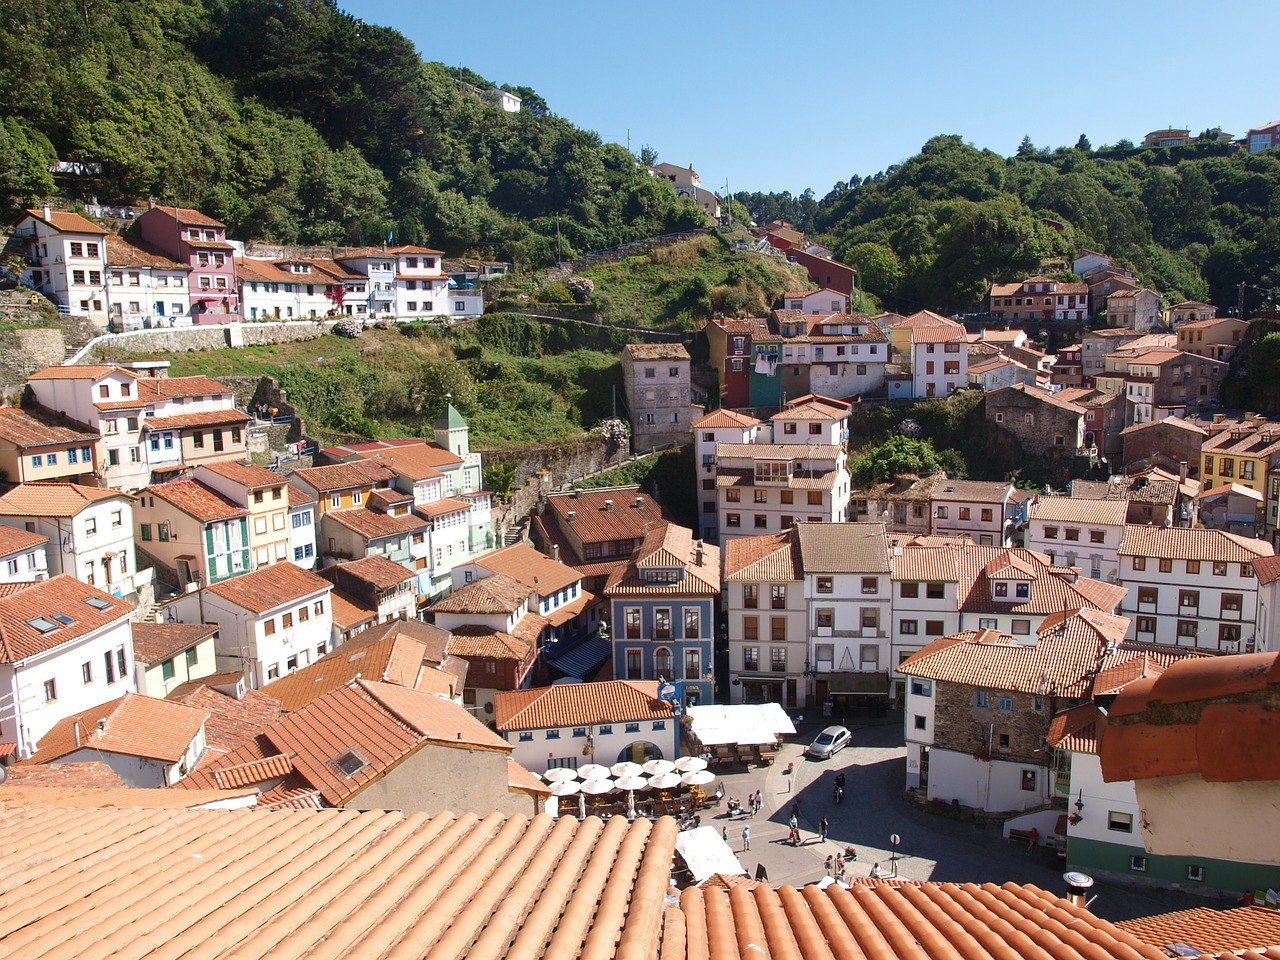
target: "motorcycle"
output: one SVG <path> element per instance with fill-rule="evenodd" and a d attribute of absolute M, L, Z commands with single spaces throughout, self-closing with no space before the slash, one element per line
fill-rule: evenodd
<path fill-rule="evenodd" d="M 727 804 L 728 815 L 732 818 L 738 817 L 746 811 L 737 800 L 731 798 Z"/>
<path fill-rule="evenodd" d="M 844 787 L 837 783 L 833 788 L 833 801 L 838 805 L 842 803 L 844 798 Z"/>

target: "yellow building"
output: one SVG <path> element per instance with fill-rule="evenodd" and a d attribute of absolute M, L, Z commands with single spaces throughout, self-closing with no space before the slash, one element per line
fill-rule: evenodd
<path fill-rule="evenodd" d="M 364 506 L 373 490 L 392 486 L 396 478 L 396 472 L 371 461 L 358 460 L 331 465 L 298 469 L 290 475 L 289 481 L 305 493 L 317 498 L 317 512 L 320 516 L 331 510 L 342 510 Z"/>
<path fill-rule="evenodd" d="M 1248 328 L 1248 322 L 1235 318 L 1226 317 L 1198 320 L 1186 323 L 1177 328 L 1177 348 L 1188 353 L 1219 360 L 1228 360 L 1240 345 Z"/>
<path fill-rule="evenodd" d="M 62 424 L 54 415 L 8 407 L 0 407 L 0 480 L 15 483 L 35 481 L 65 481 L 92 484 L 96 461 L 95 450 L 99 441 L 98 434 L 79 431 Z"/>
<path fill-rule="evenodd" d="M 216 624 L 153 623 L 142 621 L 133 624 L 134 655 L 137 666 L 135 673 L 139 692 L 151 697 L 164 698 L 183 683 L 212 675 L 216 672 L 215 642 L 219 631 Z"/>
<path fill-rule="evenodd" d="M 1226 483 L 1236 483 L 1266 495 L 1265 483 L 1272 460 L 1280 453 L 1280 424 L 1254 418 L 1250 413 L 1243 422 L 1217 422 L 1210 427 L 1211 435 L 1201 446 L 1201 489 L 1208 490 Z"/>
<path fill-rule="evenodd" d="M 196 469 L 193 479 L 217 492 L 248 511 L 248 529 L 251 566 L 256 569 L 291 558 L 288 481 L 285 476 L 243 460 L 203 464 Z"/>

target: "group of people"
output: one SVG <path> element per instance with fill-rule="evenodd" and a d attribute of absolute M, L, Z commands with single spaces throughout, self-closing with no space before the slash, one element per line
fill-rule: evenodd
<path fill-rule="evenodd" d="M 762 791 L 758 789 L 754 795 L 749 795 L 745 807 L 733 797 L 728 798 L 726 804 L 729 816 L 736 817 L 749 810 L 752 817 L 758 815 L 763 805 Z"/>
<path fill-rule="evenodd" d="M 828 856 L 825 863 L 827 876 L 832 877 L 838 881 L 844 882 L 848 880 L 847 871 L 849 867 L 857 858 L 856 848 L 850 844 L 842 851 L 833 856 Z M 879 862 L 874 862 L 869 874 L 870 879 L 878 879 L 883 875 Z"/>

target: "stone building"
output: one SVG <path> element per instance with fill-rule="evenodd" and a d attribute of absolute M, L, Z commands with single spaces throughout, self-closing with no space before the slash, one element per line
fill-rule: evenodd
<path fill-rule="evenodd" d="M 1127 472 L 1155 466 L 1174 472 L 1186 469 L 1188 477 L 1199 478 L 1201 448 L 1208 435 L 1207 431 L 1196 424 L 1178 417 L 1168 417 L 1161 420 L 1132 425 L 1121 431 L 1123 446 L 1123 469 Z"/>
<path fill-rule="evenodd" d="M 990 392 L 986 398 L 986 419 L 999 431 L 1006 431 L 1015 437 L 1024 453 L 1030 455 L 1052 452 L 1075 454 L 1084 449 L 1084 430 L 1085 408 L 1075 403 L 1063 400 L 1046 391 L 1022 383 Z"/>
<path fill-rule="evenodd" d="M 626 398 L 633 431 L 632 442 L 634 451 L 645 450 L 664 443 L 681 441 L 687 437 L 691 422 L 702 414 L 703 408 L 692 404 L 691 393 L 691 362 L 689 354 L 682 344 L 629 344 L 623 349 L 621 358 Z"/>

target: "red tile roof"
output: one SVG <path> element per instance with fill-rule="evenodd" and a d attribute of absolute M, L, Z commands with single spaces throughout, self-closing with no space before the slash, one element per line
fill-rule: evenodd
<path fill-rule="evenodd" d="M 238 461 L 219 461 L 205 464 L 201 464 L 201 468 L 232 481 L 249 489 L 256 489 L 287 484 L 287 477 L 283 475 L 245 460 Z"/>
<path fill-rule="evenodd" d="M 225 228 L 225 224 L 194 209 L 169 206 L 163 206 L 158 204 L 153 208 L 161 211 L 182 225 L 193 226 Z"/>
<path fill-rule="evenodd" d="M 202 523 L 209 523 L 249 515 L 249 511 L 217 492 L 193 480 L 176 480 L 143 488 L 140 494 L 153 496 L 171 505 Z"/>
<path fill-rule="evenodd" d="M 498 549 L 474 559 L 471 563 L 497 574 L 506 574 L 539 596 L 549 596 L 582 580 L 581 572 L 539 552 L 527 544 L 520 543 Z"/>
<path fill-rule="evenodd" d="M 1046 740 L 1049 746 L 1055 749 L 1071 752 L 1096 753 L 1098 740 L 1098 727 L 1103 715 L 1091 701 L 1059 713 L 1052 718 Z"/>
<path fill-rule="evenodd" d="M 1280 752 L 1275 749 L 1276 736 L 1280 736 L 1280 712 L 1273 707 L 1280 690 L 1280 653 L 1258 653 L 1198 659 L 1172 664 L 1160 676 L 1134 681 L 1120 693 L 1113 704 L 1100 752 L 1104 780 L 1110 782 L 1196 774 L 1208 782 L 1280 781 Z"/>
<path fill-rule="evenodd" d="M 724 581 L 775 581 L 788 580 L 797 581 L 803 578 L 798 536 L 791 530 L 772 534 L 734 538 L 724 545 Z"/>
<path fill-rule="evenodd" d="M 1142 917 L 1116 922 L 1117 927 L 1158 948 L 1174 943 L 1188 943 L 1207 954 L 1240 953 L 1247 950 L 1261 952 L 1280 944 L 1280 910 L 1257 905 L 1225 910 L 1201 907 L 1161 915 Z"/>
<path fill-rule="evenodd" d="M 13 591 L 0 594 L 0 663 L 14 663 L 55 648 L 106 626 L 128 618 L 135 609 L 133 605 L 64 574 L 36 583 L 16 585 Z M 36 619 L 44 619 L 54 624 L 54 629 L 41 629 L 31 624 Z M 58 617 L 66 617 L 71 622 L 63 623 Z"/>
<path fill-rule="evenodd" d="M 416 481 L 442 476 L 441 470 L 463 463 L 462 458 L 439 446 L 425 442 L 399 443 L 393 446 L 381 446 L 370 449 L 361 448 L 356 451 L 361 458 L 377 463 Z"/>
<path fill-rule="evenodd" d="M 1102 500 L 1068 497 L 1042 497 L 1032 504 L 1028 518 L 1050 521 L 1120 526 L 1125 523 L 1128 507 L 1126 502 L 1117 500 Z"/>
<path fill-rule="evenodd" d="M 0 515 L 13 516 L 74 517 L 89 504 L 115 498 L 130 502 L 135 498 L 116 489 L 91 487 L 71 483 L 43 482 L 29 482 L 18 485 L 0 498 Z"/>
<path fill-rule="evenodd" d="M 415 578 L 415 574 L 400 564 L 379 555 L 371 555 L 346 562 L 323 569 L 320 575 L 331 582 L 337 582 L 338 571 L 367 585 L 377 592 L 384 591 Z"/>
<path fill-rule="evenodd" d="M 27 209 L 26 213 L 33 218 L 50 225 L 60 232 L 67 233 L 97 235 L 106 235 L 107 231 L 96 223 L 76 213 L 60 211 L 51 211 L 47 218 L 42 209 Z"/>
<path fill-rule="evenodd" d="M 205 724 L 206 740 L 209 750 L 216 753 L 227 753 L 258 734 L 262 728 L 283 714 L 281 701 L 262 690 L 252 689 L 246 685 L 241 696 L 237 698 L 216 688 L 210 683 L 214 678 L 204 678 L 184 684 L 172 692 L 167 699 L 208 713 L 209 717 Z"/>
<path fill-rule="evenodd" d="M 20 449 L 40 446 L 93 443 L 101 438 L 96 434 L 64 425 L 57 416 L 38 410 L 25 410 L 13 407 L 0 407 L 0 439 L 13 444 Z M 85 470 L 92 472 L 91 463 Z"/>
<path fill-rule="evenodd" d="M 1253 563 L 1257 558 L 1275 556 L 1274 548 L 1267 542 L 1214 529 L 1173 527 L 1165 528 L 1146 525 L 1127 525 L 1118 551 L 1120 555 L 1218 562 Z"/>
<path fill-rule="evenodd" d="M 204 588 L 244 609 L 260 614 L 279 606 L 297 601 L 322 591 L 326 593 L 332 589 L 329 582 L 311 572 L 286 562 L 242 574 Z"/>
<path fill-rule="evenodd" d="M 737 428 L 746 428 L 758 424 L 762 421 L 726 408 L 722 408 L 712 411 L 693 421 L 691 425 L 693 429 Z"/>
<path fill-rule="evenodd" d="M 491 614 L 511 614 L 516 612 L 528 601 L 531 589 L 509 575 L 498 573 L 463 585 L 430 607 L 431 612 L 486 615 Z"/>
<path fill-rule="evenodd" d="M 30 532 L 20 528 L 0 525 L 0 556 L 28 550 L 48 542 L 48 537 L 38 533 Z"/>
<path fill-rule="evenodd" d="M 535 729 L 664 719 L 673 717 L 673 707 L 670 702 L 657 699 L 657 681 L 637 681 L 613 680 L 608 682 L 560 684 L 539 688 L 497 693 L 495 699 L 495 726 L 499 730 Z"/>
<path fill-rule="evenodd" d="M 414 524 L 406 524 L 405 518 L 398 518 L 363 507 L 353 509 L 329 510 L 323 516 L 323 522 L 334 522 L 353 532 L 366 542 L 391 537 L 406 537 Z"/>
<path fill-rule="evenodd" d="M 1184 649 L 1120 642 L 1108 650 L 1107 644 L 1115 635 L 1116 620 L 1128 624 L 1123 618 L 1106 617 L 1094 611 L 1072 611 L 1066 631 L 1053 624 L 1041 629 L 1034 644 L 991 630 L 965 631 L 931 642 L 898 666 L 903 674 L 944 682 L 1045 696 L 1080 698 L 1092 695 L 1097 671 L 1146 655 L 1165 665 L 1188 657 L 1200 658 L 1200 653 Z"/>
<path fill-rule="evenodd" d="M 450 649 L 453 654 L 464 659 L 481 658 L 522 662 L 529 657 L 535 646 L 535 639 L 524 639 L 480 625 L 465 625 L 453 629 Z"/>
<path fill-rule="evenodd" d="M 1271 557 L 1259 557 L 1253 561 L 1254 572 L 1260 585 L 1267 585 L 1280 578 L 1280 555 Z"/>
<path fill-rule="evenodd" d="M 33 765 L 27 764 L 9 765 L 4 783 L 0 788 L 0 803 L 6 803 L 15 788 L 44 788 L 87 789 L 125 788 L 126 784 L 107 763 L 100 760 Z"/>
<path fill-rule="evenodd" d="M 58 722 L 39 742 L 37 751 L 27 763 L 49 763 L 82 749 L 176 763 L 187 753 L 208 717 L 207 712 L 176 703 L 127 692 L 122 698 L 81 711 Z"/>
<path fill-rule="evenodd" d="M 219 629 L 216 624 L 155 623 L 147 621 L 134 622 L 132 629 L 135 659 L 149 665 L 157 664 L 177 654 L 214 635 Z"/>
<path fill-rule="evenodd" d="M 108 233 L 106 241 L 106 255 L 108 267 L 133 268 L 158 268 L 172 271 L 176 270 L 190 271 L 190 266 L 173 260 L 157 248 L 136 239 L 128 238 Z"/>
<path fill-rule="evenodd" d="M 310 487 L 322 493 L 359 487 L 387 485 L 396 478 L 393 472 L 380 465 L 362 460 L 325 466 L 298 469 L 293 475 L 300 479 Z"/>
<path fill-rule="evenodd" d="M 695 540 L 690 529 L 672 523 L 664 527 L 651 530 L 629 560 L 627 566 L 611 574 L 605 588 L 605 593 L 610 596 L 717 596 L 720 592 L 720 549 Z M 673 581 L 647 580 L 641 571 L 649 569 L 675 569 L 683 570 L 683 579 Z"/>
<path fill-rule="evenodd" d="M 193 427 L 244 424 L 250 420 L 246 413 L 232 409 L 181 414 L 172 416 L 148 418 L 143 421 L 143 428 L 149 430 L 179 429 Z"/>

